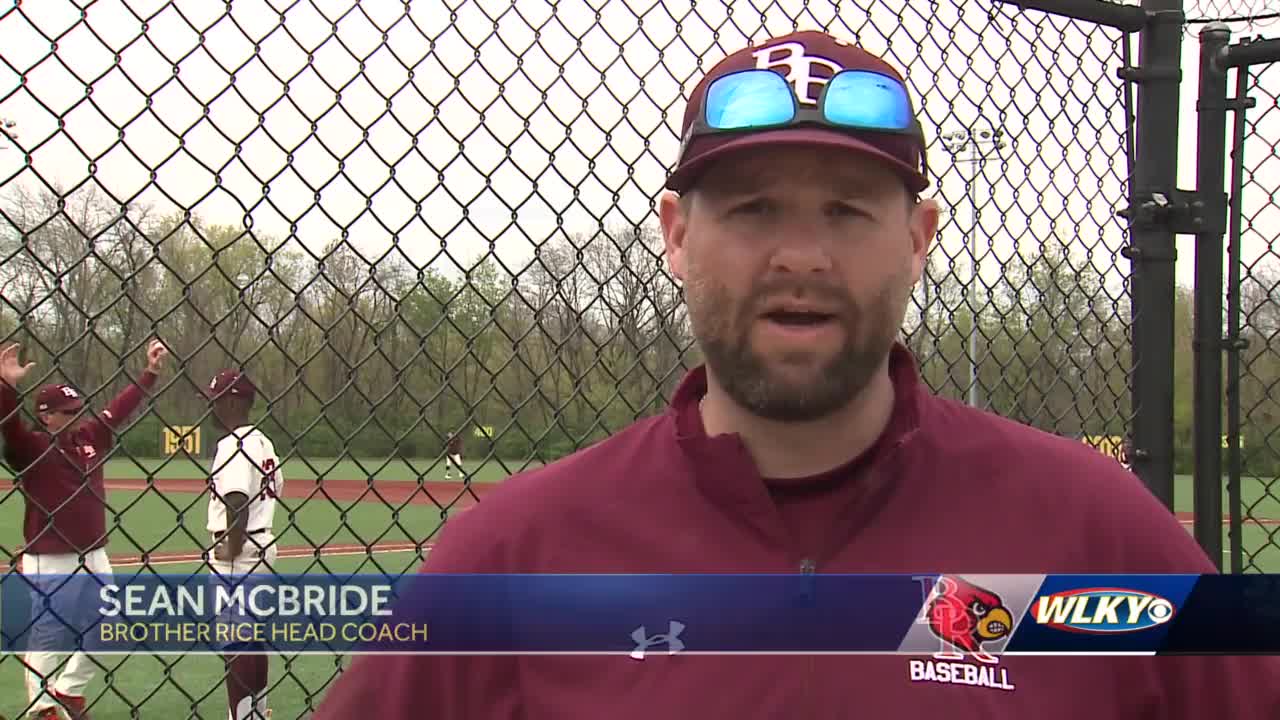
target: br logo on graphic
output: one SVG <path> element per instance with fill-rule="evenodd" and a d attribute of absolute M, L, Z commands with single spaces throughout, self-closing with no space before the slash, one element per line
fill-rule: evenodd
<path fill-rule="evenodd" d="M 667 655 L 674 655 L 684 649 L 684 644 L 679 637 L 685 627 L 683 623 L 672 620 L 669 624 L 668 632 L 651 636 L 647 635 L 645 626 L 638 627 L 631 634 L 631 638 L 637 644 L 630 655 L 634 660 L 645 660 L 645 651 L 657 645 L 667 645 Z"/>
<path fill-rule="evenodd" d="M 1142 591 L 1114 588 L 1086 588 L 1059 592 L 1041 597 L 1033 608 L 1035 623 L 1066 632 L 1097 634 L 1116 634 L 1142 631 L 1169 622 L 1175 613 L 1174 605 L 1165 598 Z"/>
<path fill-rule="evenodd" d="M 1016 688 L 1009 680 L 1007 669 L 998 667 L 999 660 L 984 649 L 985 645 L 1004 639 L 1012 633 L 1013 617 L 997 594 L 955 576 L 943 576 L 938 580 L 926 610 L 930 630 L 943 644 L 942 650 L 934 654 L 932 660 L 909 660 L 910 677 L 913 681 L 976 686 L 1012 692 Z M 964 662 L 966 655 L 972 655 L 980 664 Z"/>

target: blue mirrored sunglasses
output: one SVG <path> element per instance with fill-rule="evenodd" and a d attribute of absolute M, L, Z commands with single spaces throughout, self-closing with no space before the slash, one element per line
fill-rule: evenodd
<path fill-rule="evenodd" d="M 804 125 L 816 125 L 844 131 L 879 132 L 913 136 L 924 146 L 923 129 L 916 118 L 906 87 L 896 78 L 870 70 L 843 70 L 825 82 L 816 107 L 800 104 L 790 83 L 780 73 L 765 69 L 747 69 L 716 78 L 707 89 L 701 109 L 683 138 L 680 153 L 682 158 L 692 141 L 701 136 L 728 132 L 773 129 Z"/>

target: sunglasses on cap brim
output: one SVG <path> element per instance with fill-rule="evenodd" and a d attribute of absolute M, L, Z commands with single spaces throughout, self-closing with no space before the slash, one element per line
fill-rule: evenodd
<path fill-rule="evenodd" d="M 801 105 L 790 82 L 776 71 L 764 69 L 748 69 L 725 75 L 711 82 L 704 95 L 701 108 L 682 140 L 679 157 L 683 157 L 695 138 L 715 134 L 776 129 L 803 126 L 818 126 L 852 134 L 883 133 L 913 137 L 920 143 L 920 171 L 927 176 L 927 161 L 923 154 L 924 138 L 923 128 L 917 119 L 906 86 L 896 78 L 875 71 L 854 69 L 839 71 L 825 83 L 815 106 Z"/>

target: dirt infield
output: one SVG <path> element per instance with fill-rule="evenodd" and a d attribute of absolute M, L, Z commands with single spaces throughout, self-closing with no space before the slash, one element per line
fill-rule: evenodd
<path fill-rule="evenodd" d="M 1258 518 L 1246 517 L 1241 520 L 1241 526 L 1280 526 L 1280 519 L 1276 518 Z M 1194 513 L 1188 512 L 1178 512 L 1176 515 L 1180 523 L 1188 526 L 1194 524 Z M 1230 515 L 1223 515 L 1223 526 L 1228 525 L 1230 521 Z"/>

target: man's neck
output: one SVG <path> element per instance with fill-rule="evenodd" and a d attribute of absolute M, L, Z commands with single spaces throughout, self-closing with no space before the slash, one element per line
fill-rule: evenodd
<path fill-rule="evenodd" d="M 252 424 L 246 419 L 245 421 L 237 423 L 233 423 L 228 427 L 225 428 L 225 435 L 231 435 L 240 430 L 247 428 Z"/>
<path fill-rule="evenodd" d="M 738 434 L 755 462 L 761 476 L 772 479 L 803 479 L 829 471 L 853 460 L 873 445 L 889 423 L 894 408 L 895 394 L 886 363 L 870 384 L 846 406 L 832 415 L 816 421 L 803 423 L 773 421 L 754 415 L 729 398 L 712 375 L 708 372 L 708 390 L 700 405 L 703 424 L 707 435 Z"/>

